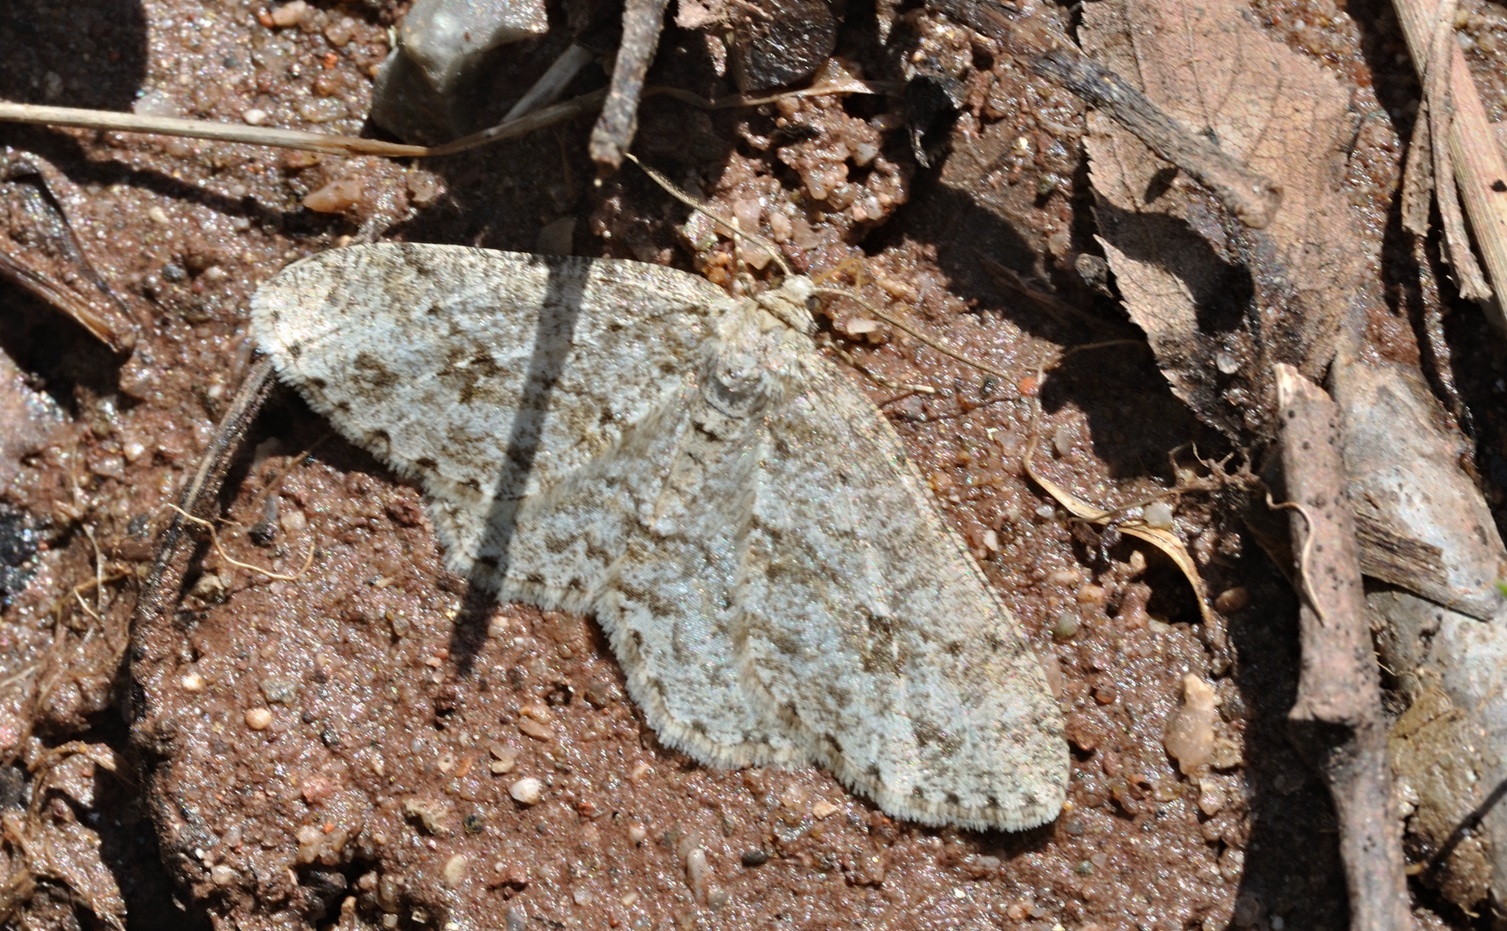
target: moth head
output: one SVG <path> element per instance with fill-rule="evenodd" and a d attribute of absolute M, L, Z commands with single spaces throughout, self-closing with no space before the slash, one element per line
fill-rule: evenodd
<path fill-rule="evenodd" d="M 813 314 L 818 288 L 809 277 L 802 275 L 788 275 L 779 288 L 757 296 L 755 300 L 761 307 L 788 327 L 806 336 L 814 335 L 816 326 Z"/>

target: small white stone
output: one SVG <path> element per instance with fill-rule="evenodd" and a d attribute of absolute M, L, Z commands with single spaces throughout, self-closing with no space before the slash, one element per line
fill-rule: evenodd
<path fill-rule="evenodd" d="M 710 866 L 705 850 L 698 846 L 691 850 L 686 857 L 686 867 L 687 879 L 696 900 L 701 903 L 706 903 L 709 880 Z"/>
<path fill-rule="evenodd" d="M 531 806 L 541 801 L 543 792 L 543 787 L 541 781 L 532 777 L 524 777 L 514 782 L 509 789 L 509 794 L 513 799 L 521 804 Z"/>
<path fill-rule="evenodd" d="M 1172 529 L 1174 512 L 1171 504 L 1166 501 L 1155 501 L 1145 507 L 1143 513 L 1143 518 L 1147 526 L 1154 529 Z"/>
<path fill-rule="evenodd" d="M 270 11 L 268 15 L 271 22 L 275 26 L 284 28 L 297 25 L 302 22 L 309 11 L 308 4 L 303 0 L 290 0 L 287 3 Z"/>
<path fill-rule="evenodd" d="M 444 884 L 448 887 L 453 888 L 459 885 L 465 876 L 469 858 L 462 854 L 455 854 L 446 861 L 442 872 Z"/>

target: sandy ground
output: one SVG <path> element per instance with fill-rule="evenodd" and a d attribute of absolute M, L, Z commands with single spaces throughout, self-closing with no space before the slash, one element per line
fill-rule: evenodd
<path fill-rule="evenodd" d="M 1123 315 L 1079 273 L 1095 250 L 1080 144 L 1082 105 L 975 36 L 920 12 L 902 16 L 888 48 L 876 41 L 873 15 L 853 14 L 838 37 L 848 73 L 894 81 L 907 57 L 949 77 L 962 109 L 924 136 L 934 164 L 916 163 L 903 96 L 816 98 L 714 113 L 659 99 L 644 107 L 637 151 L 715 209 L 762 225 L 799 270 L 837 273 L 1008 378 L 982 374 L 883 327 L 867 335 L 856 304 L 831 307 L 829 344 L 878 378 L 867 383 L 987 573 L 1048 662 L 1068 716 L 1073 765 L 1067 810 L 1051 825 L 1014 835 L 925 828 L 891 819 L 817 769 L 713 771 L 659 745 L 624 692 L 622 673 L 591 619 L 490 604 L 444 570 L 418 494 L 340 438 L 288 391 L 273 397 L 226 487 L 220 549 L 206 544 L 170 627 L 134 633 L 130 654 L 156 671 L 134 682 L 123 671 L 133 598 L 173 499 L 191 471 L 251 358 L 246 305 L 255 286 L 293 258 L 342 244 L 393 217 L 384 238 L 619 256 L 674 265 L 729 282 L 737 268 L 731 247 L 631 168 L 594 186 L 583 119 L 487 150 L 416 165 L 88 131 L 0 128 L 0 142 L 52 163 L 69 183 L 61 201 L 85 251 L 140 327 L 134 352 L 114 355 L 47 304 L 0 282 L 0 550 L 8 599 L 0 628 L 0 747 L 9 917 L 22 927 L 92 927 L 124 908 L 131 927 L 787 928 L 1341 928 L 1344 900 L 1325 792 L 1287 747 L 1283 720 L 1295 683 L 1294 601 L 1284 583 L 1220 499 L 1186 495 L 1176 517 L 1224 614 L 1204 628 L 1186 582 L 1159 556 L 1075 525 L 1023 474 L 1022 457 L 1035 430 L 1038 468 L 1096 504 L 1136 503 L 1177 482 L 1168 454 L 1188 442 L 1225 454 L 1171 396 L 1148 354 L 1133 346 L 1073 355 L 1043 381 L 1036 374 L 1066 347 L 1128 333 Z M 359 134 L 399 4 L 316 3 L 291 26 L 267 25 L 255 3 L 179 0 L 13 1 L 0 15 L 0 98 L 217 119 Z M 1262 3 L 1253 16 L 1354 85 L 1357 109 L 1394 107 L 1410 86 L 1394 26 L 1381 14 Z M 1219 696 L 1210 761 L 1184 775 L 1162 742 L 1190 674 Z M 651 79 L 711 96 L 729 89 L 703 35 L 670 31 Z M 563 31 L 501 59 L 483 81 L 478 122 L 502 109 L 564 45 Z M 1385 224 L 1398 146 L 1377 148 L 1367 207 Z M 309 211 L 303 198 L 335 181 L 349 181 L 339 213 Z M 523 778 L 539 780 L 538 801 L 522 805 L 509 792 Z M 14 211 L 4 249 L 34 247 Z M 1472 323 L 1451 324 L 1462 344 L 1482 339 Z M 1067 12 L 1045 7 L 1035 15 L 1067 28 Z M 1026 291 L 1006 284 L 995 264 L 1025 277 Z"/>

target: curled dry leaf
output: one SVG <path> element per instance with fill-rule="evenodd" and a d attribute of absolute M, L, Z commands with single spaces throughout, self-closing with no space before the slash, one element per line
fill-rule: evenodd
<path fill-rule="evenodd" d="M 1090 504 L 1036 471 L 1032 463 L 1038 436 L 1033 432 L 1024 456 L 1024 469 L 1029 477 L 1077 519 L 1100 526 L 1114 525 L 1120 532 L 1152 545 L 1172 560 L 1188 581 L 1193 589 L 1204 624 L 1212 629 L 1215 619 L 1209 604 L 1207 588 L 1188 549 L 1170 528 L 1153 527 L 1140 520 L 1125 520 L 1120 518 L 1120 512 L 1105 510 Z"/>

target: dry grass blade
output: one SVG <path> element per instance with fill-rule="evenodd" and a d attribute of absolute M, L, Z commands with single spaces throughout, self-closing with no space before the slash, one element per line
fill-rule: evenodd
<path fill-rule="evenodd" d="M 359 137 L 178 118 L 157 117 L 80 108 L 45 106 L 0 101 L 0 121 L 57 127 L 141 133 L 266 146 L 344 156 L 376 156 L 394 158 L 421 158 L 451 155 L 521 136 L 590 112 L 609 95 L 604 88 L 542 108 L 447 143 L 433 146 L 415 145 Z M 854 94 L 883 94 L 895 89 L 886 83 L 851 80 L 764 96 L 731 95 L 711 100 L 678 89 L 652 87 L 644 90 L 644 96 L 666 96 L 706 110 L 760 105 L 786 98 Z"/>
<path fill-rule="evenodd" d="M 0 122 L 14 122 L 47 126 L 147 133 L 207 140 L 269 146 L 337 155 L 370 155 L 396 158 L 437 156 L 460 152 L 524 134 L 584 113 L 601 100 L 605 92 L 594 92 L 537 111 L 441 146 L 410 145 L 357 137 L 176 118 L 147 116 L 96 110 L 0 102 Z"/>

